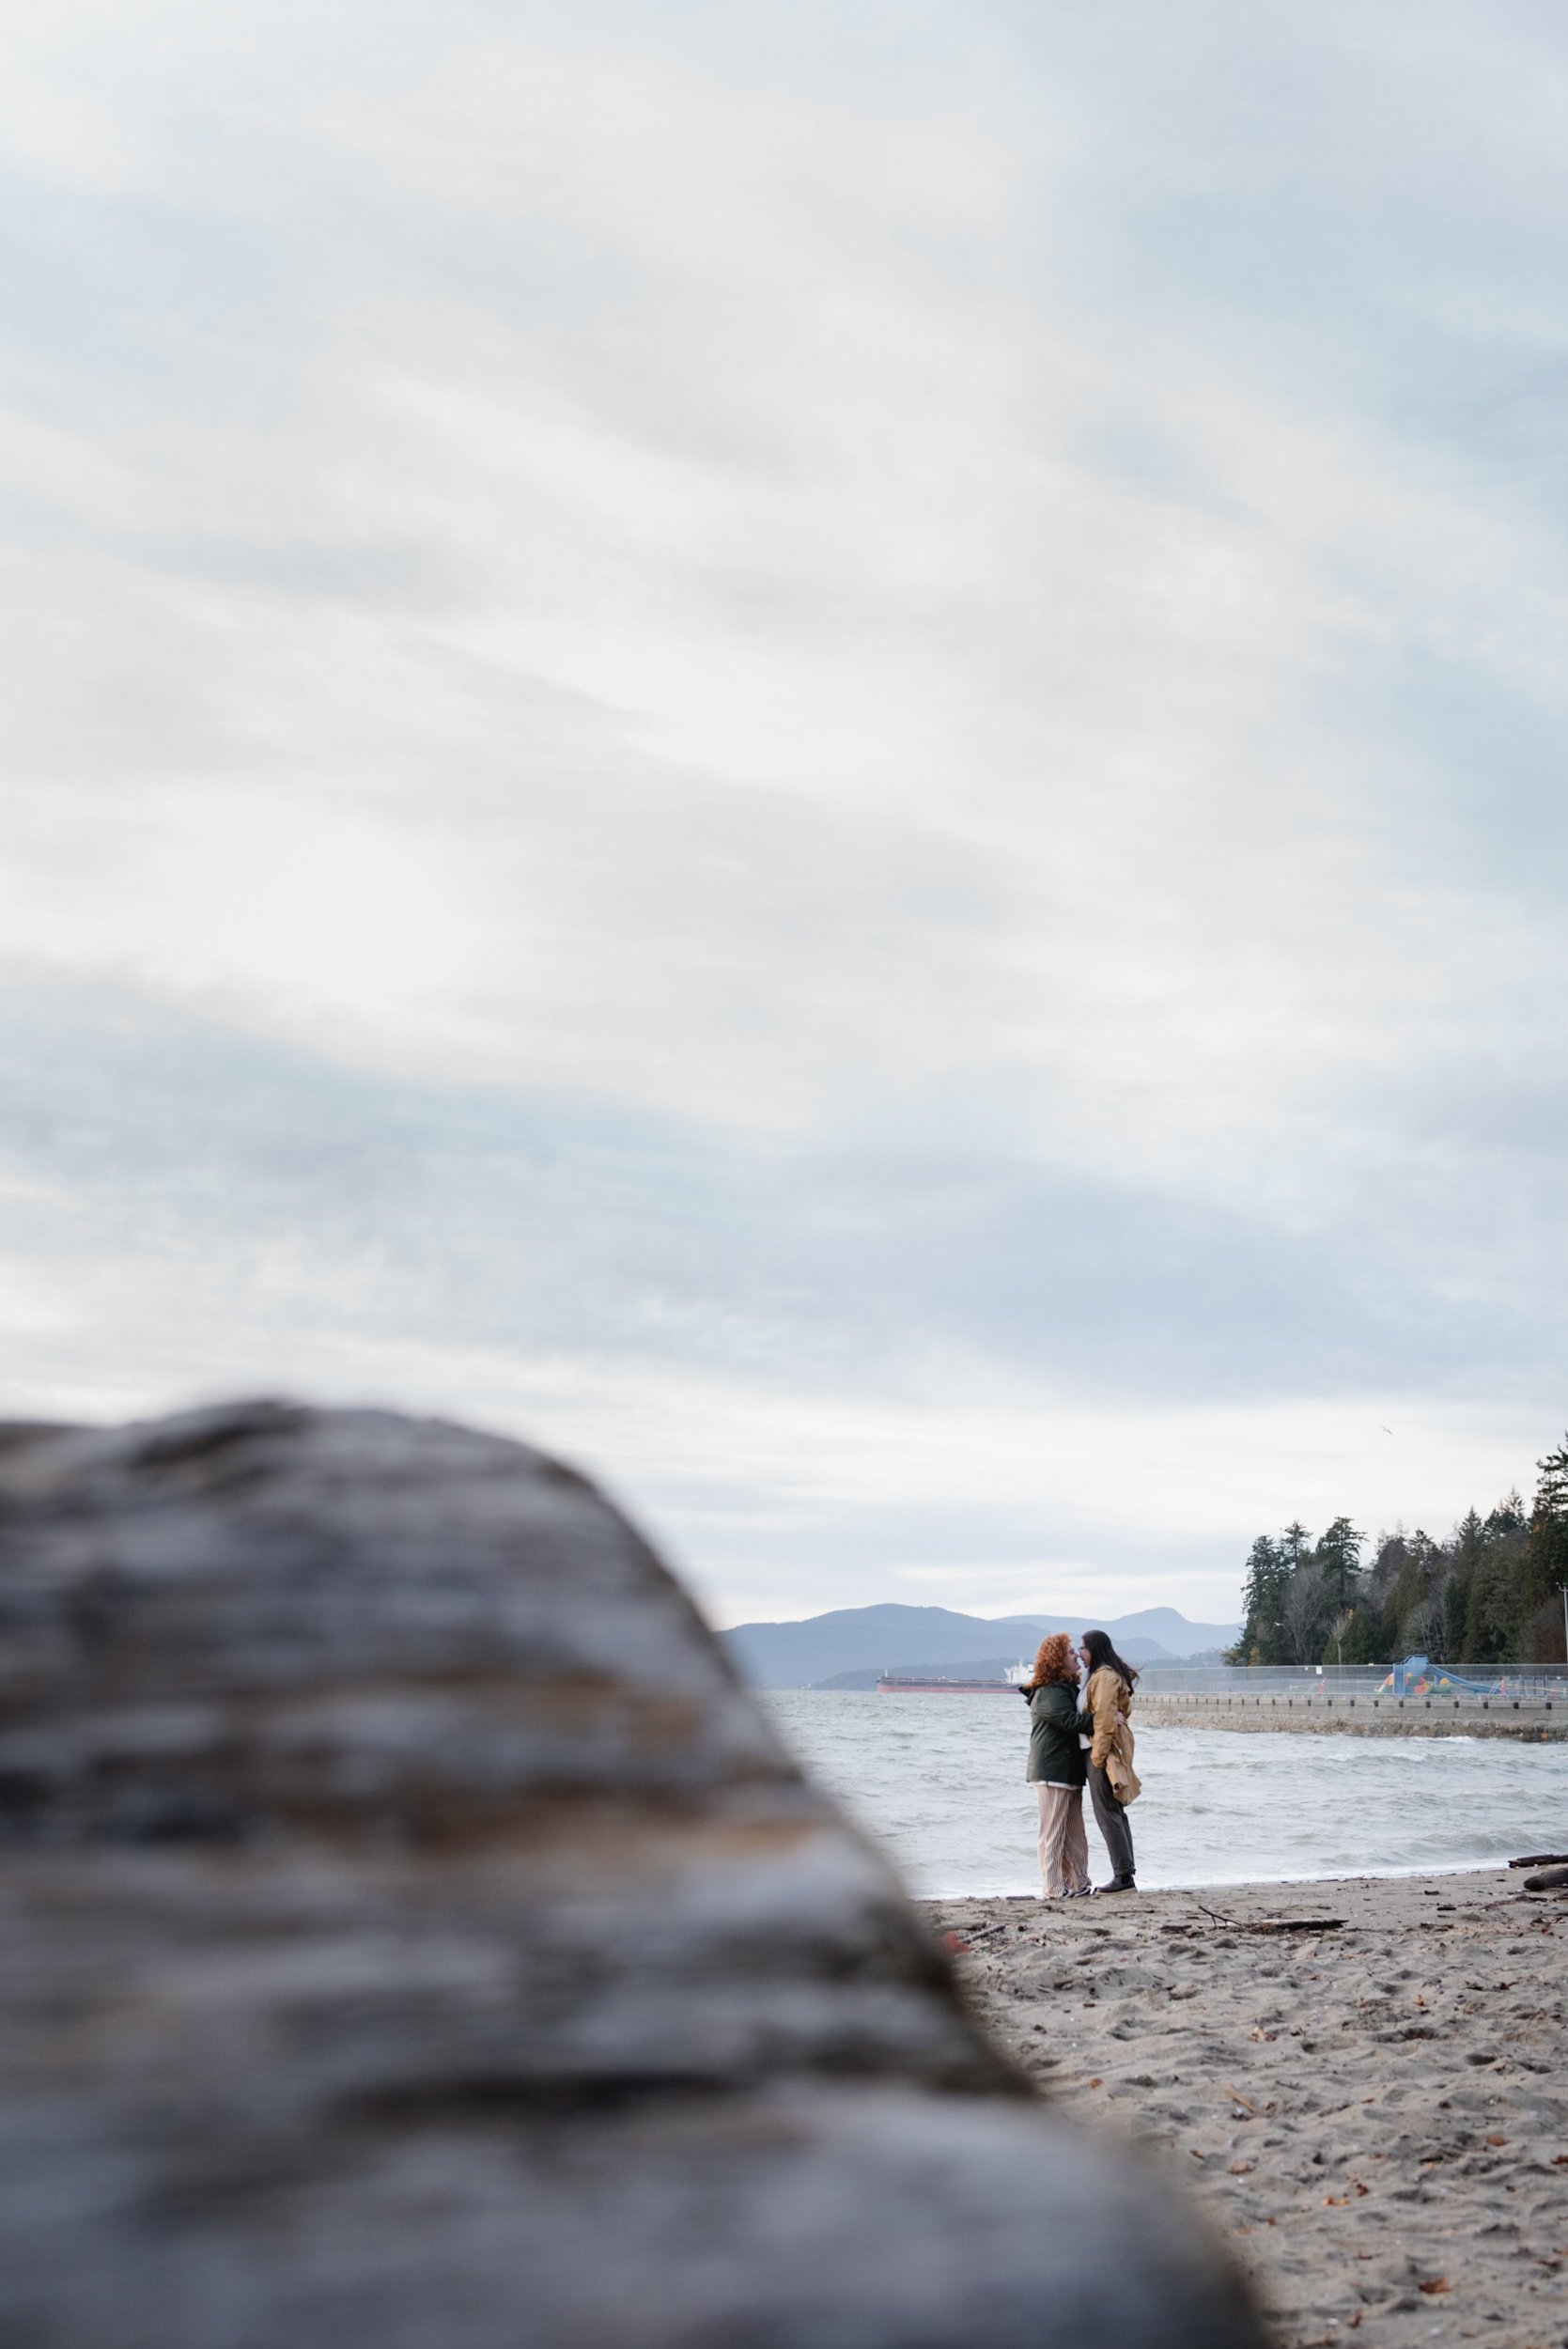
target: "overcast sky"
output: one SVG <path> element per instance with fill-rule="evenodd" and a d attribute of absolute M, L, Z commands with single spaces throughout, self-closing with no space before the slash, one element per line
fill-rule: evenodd
<path fill-rule="evenodd" d="M 608 6 L 502 0 L 10 0 L 3 38 L 4 861 L 0 875 L 0 1408 L 102 1418 L 258 1389 L 438 1409 L 533 1437 L 608 1478 L 725 1621 L 891 1600 L 1230 1615 L 1250 1538 L 1293 1517 L 1447 1525 L 1532 1474 L 1567 1423 L 1568 23 L 1557 0 L 1191 1 Z"/>

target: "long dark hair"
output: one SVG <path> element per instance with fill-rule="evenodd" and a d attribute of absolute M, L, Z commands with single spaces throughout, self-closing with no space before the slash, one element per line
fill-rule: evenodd
<path fill-rule="evenodd" d="M 1082 1634 L 1082 1644 L 1088 1655 L 1091 1671 L 1105 1668 L 1112 1669 L 1131 1688 L 1139 1676 L 1137 1669 L 1126 1663 L 1115 1650 L 1107 1633 L 1100 1629 L 1089 1629 Z"/>

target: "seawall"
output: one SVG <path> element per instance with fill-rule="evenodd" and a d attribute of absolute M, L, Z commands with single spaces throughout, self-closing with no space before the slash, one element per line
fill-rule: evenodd
<path fill-rule="evenodd" d="M 1166 1725 L 1232 1730 L 1240 1732 L 1373 1736 L 1459 1736 L 1536 1743 L 1568 1741 L 1568 1711 L 1560 1705 L 1502 1698 L 1475 1700 L 1375 1697 L 1337 1695 L 1318 1697 L 1256 1696 L 1139 1696 L 1133 1720 L 1134 1730 Z"/>

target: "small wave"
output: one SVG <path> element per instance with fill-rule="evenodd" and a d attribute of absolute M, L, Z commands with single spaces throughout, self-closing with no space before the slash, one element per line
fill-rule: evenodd
<path fill-rule="evenodd" d="M 1144 1793 L 1131 1814 L 1141 1880 L 1149 1890 L 1467 1872 L 1557 1839 L 1568 1796 L 1568 1746 L 1529 1746 L 1471 1736 L 1371 1739 L 1166 1727 L 1139 1739 Z M 925 1896 L 973 1897 L 1034 1891 L 1036 1803 L 1020 1779 L 1023 1741 L 1016 1713 L 985 1702 L 939 1695 L 890 1702 L 874 1696 L 773 1691 L 768 1707 L 809 1769 L 887 1850 L 912 1888 Z"/>

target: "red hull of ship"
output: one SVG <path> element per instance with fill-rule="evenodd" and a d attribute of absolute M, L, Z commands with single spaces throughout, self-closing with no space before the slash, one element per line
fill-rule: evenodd
<path fill-rule="evenodd" d="M 1003 1681 L 986 1680 L 883 1680 L 877 1684 L 877 1693 L 1015 1693 L 1015 1684 Z"/>

